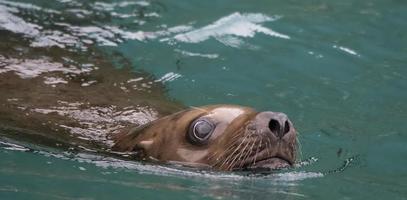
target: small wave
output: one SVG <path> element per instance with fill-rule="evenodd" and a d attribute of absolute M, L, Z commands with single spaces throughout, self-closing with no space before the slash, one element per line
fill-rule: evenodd
<path fill-rule="evenodd" d="M 176 52 L 182 53 L 180 54 L 191 57 L 201 57 L 205 58 L 214 59 L 218 58 L 220 56 L 217 54 L 210 54 L 196 53 L 182 50 L 178 49 L 173 50 Z"/>
<path fill-rule="evenodd" d="M 275 181 L 282 181 L 287 182 L 298 181 L 313 178 L 319 178 L 324 176 L 324 174 L 319 172 L 303 172 L 299 171 L 301 172 L 290 172 L 277 174 L 273 175 Z"/>
<path fill-rule="evenodd" d="M 338 49 L 349 54 L 357 56 L 360 56 L 356 51 L 347 47 L 341 46 L 333 45 L 333 48 Z"/>
<path fill-rule="evenodd" d="M 20 145 L 7 142 L 1 141 L 0 142 L 0 148 L 7 149 L 5 150 L 20 151 L 30 151 L 30 149 Z"/>
<path fill-rule="evenodd" d="M 175 39 L 182 42 L 191 43 L 198 43 L 207 40 L 212 37 L 217 39 L 223 41 L 222 37 L 228 36 L 247 37 L 253 37 L 257 33 L 262 33 L 271 36 L 285 39 L 289 39 L 291 38 L 287 35 L 282 34 L 260 25 L 260 23 L 271 21 L 273 21 L 277 18 L 268 16 L 261 14 L 256 13 L 252 13 L 242 14 L 237 12 L 230 15 L 223 17 L 211 24 L 195 30 L 190 31 L 185 33 L 181 33 L 174 36 L 174 40 Z"/>
<path fill-rule="evenodd" d="M 165 83 L 166 82 L 170 82 L 175 80 L 183 76 L 181 74 L 173 73 L 175 72 L 170 72 L 164 75 L 160 78 L 155 81 L 157 82 L 161 82 Z"/>

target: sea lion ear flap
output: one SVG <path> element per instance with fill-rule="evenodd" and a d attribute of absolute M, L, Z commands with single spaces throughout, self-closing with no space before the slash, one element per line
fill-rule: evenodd
<path fill-rule="evenodd" d="M 141 141 L 136 145 L 140 148 L 144 148 L 142 149 L 147 150 L 150 148 L 154 141 L 152 139 L 150 140 L 145 140 Z"/>
<path fill-rule="evenodd" d="M 130 152 L 140 148 L 144 149 L 148 149 L 151 145 L 153 141 L 150 142 L 149 140 L 141 141 L 140 140 L 138 136 L 139 136 L 144 127 L 137 127 L 130 130 L 125 130 L 121 133 L 117 134 L 113 139 L 114 140 L 114 144 L 111 149 L 114 151 L 125 152 Z"/>

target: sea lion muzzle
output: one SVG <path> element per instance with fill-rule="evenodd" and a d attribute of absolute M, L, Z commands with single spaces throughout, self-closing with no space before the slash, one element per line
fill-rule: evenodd
<path fill-rule="evenodd" d="M 284 113 L 272 112 L 262 112 L 258 114 L 249 126 L 250 131 L 246 133 L 251 135 L 253 146 L 250 150 L 245 150 L 248 151 L 255 152 L 252 156 L 249 152 L 249 156 L 244 157 L 239 165 L 234 165 L 233 170 L 261 168 L 275 169 L 288 167 L 294 164 L 297 144 L 296 143 L 296 132 L 292 124 L 292 123 Z M 248 144 L 248 141 L 244 142 Z"/>

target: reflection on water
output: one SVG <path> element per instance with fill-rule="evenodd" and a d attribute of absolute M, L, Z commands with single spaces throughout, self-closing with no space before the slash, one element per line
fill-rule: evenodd
<path fill-rule="evenodd" d="M 126 39 L 135 39 L 144 40 L 148 35 L 148 33 L 138 32 L 131 32 L 123 30 L 116 26 L 110 24 L 120 20 L 125 23 L 134 23 L 141 18 L 147 20 L 150 18 L 155 18 L 159 16 L 155 11 L 147 12 L 150 3 L 142 1 L 138 2 L 130 2 L 124 1 L 120 3 L 113 3 L 70 1 L 53 2 L 51 5 L 45 1 L 40 2 L 48 6 L 54 6 L 56 8 L 45 8 L 28 3 L 18 3 L 2 0 L 0 3 L 0 28 L 22 34 L 32 39 L 30 46 L 35 47 L 47 47 L 56 46 L 62 48 L 70 47 L 79 48 L 86 50 L 87 46 L 95 43 L 101 45 L 114 46 Z M 124 11 L 121 9 L 124 13 L 118 13 L 115 9 L 126 7 Z M 134 10 L 138 10 L 144 14 L 133 13 Z M 65 7 L 61 11 L 57 8 L 61 6 Z M 97 23 L 105 23 L 98 27 Z M 146 23 L 143 21 L 138 21 L 141 24 Z M 30 21 L 25 21 L 21 16 Z M 128 14 L 129 11 L 134 14 Z M 123 18 L 127 20 L 121 20 Z"/>
<path fill-rule="evenodd" d="M 0 55 L 0 60 L 2 68 L 0 69 L 0 73 L 4 73 L 12 71 L 17 74 L 20 78 L 25 79 L 38 77 L 40 75 L 44 73 L 55 72 L 61 72 L 65 74 L 69 73 L 72 74 L 78 75 L 82 73 L 91 71 L 93 68 L 83 69 L 79 69 L 72 66 L 68 67 L 64 67 L 62 63 L 50 62 L 46 60 L 35 60 L 27 59 L 21 60 L 13 58 L 8 59 Z M 53 82 L 54 81 L 62 83 L 66 83 L 67 82 L 63 79 L 52 77 L 46 77 L 45 83 Z M 92 65 L 94 64 L 89 64 Z"/>
<path fill-rule="evenodd" d="M 182 106 L 166 97 L 166 90 L 162 84 L 180 78 L 181 74 L 170 72 L 157 78 L 142 71 L 133 71 L 131 66 L 126 59 L 119 55 L 109 60 L 104 58 L 110 53 L 89 49 L 85 52 L 77 52 L 70 48 L 61 48 L 62 46 L 52 46 L 52 48 L 40 48 L 34 44 L 38 38 L 44 38 L 41 32 L 35 30 L 43 30 L 43 28 L 31 29 L 29 23 L 9 13 L 9 11 L 18 13 L 20 11 L 1 6 L 2 15 L 16 19 L 15 23 L 9 23 L 8 19 L 1 26 L 0 33 L 8 39 L 0 41 L 0 91 L 2 95 L 0 101 L 1 122 L 2 126 L 38 131 L 34 134 L 42 136 L 73 144 L 84 145 L 95 142 L 102 146 L 111 145 L 111 135 L 117 133 L 125 127 L 136 126 L 147 123 L 159 117 L 179 110 Z M 6 5 L 16 6 L 18 8 L 41 11 L 41 7 L 6 2 Z M 56 40 L 66 42 L 61 37 Z M 21 38 L 21 34 L 27 40 Z"/>
<path fill-rule="evenodd" d="M 142 30 L 133 31 L 139 27 L 134 25 L 137 23 L 141 26 L 146 22 L 140 19 L 147 20 L 160 17 L 159 10 L 154 11 L 156 6 L 152 6 L 149 2 L 142 1 L 130 2 L 126 1 L 114 3 L 110 3 L 96 2 L 92 3 L 71 1 L 63 2 L 68 9 L 61 11 L 39 7 L 31 4 L 17 3 L 2 0 L 0 3 L 0 17 L 1 15 L 0 28 L 22 34 L 29 38 L 34 39 L 29 46 L 36 47 L 47 47 L 56 46 L 62 48 L 70 47 L 79 48 L 86 50 L 88 45 L 96 44 L 103 46 L 116 46 L 126 40 L 137 40 L 142 41 L 155 39 L 173 45 L 177 42 L 196 43 L 202 42 L 210 38 L 214 38 L 226 46 L 237 47 L 245 45 L 244 41 L 239 38 L 252 37 L 257 33 L 261 33 L 266 35 L 285 39 L 289 39 L 289 36 L 272 30 L 261 25 L 263 23 L 276 20 L 279 17 L 272 17 L 258 13 L 233 13 L 227 16 L 223 17 L 209 25 L 197 29 L 193 28 L 194 22 L 167 28 L 167 25 L 161 25 L 160 30 L 140 31 Z M 52 24 L 41 21 L 33 20 L 28 22 L 18 16 L 20 14 L 35 17 L 46 14 L 47 20 L 52 20 Z M 121 26 L 112 23 L 121 18 L 125 18 L 129 25 L 126 30 L 120 27 L 128 24 L 120 24 Z M 90 20 L 94 23 L 83 24 L 84 20 L 78 20 L 80 19 Z M 88 10 L 78 9 L 82 7 L 87 7 Z M 148 12 L 149 8 L 153 10 Z"/>
<path fill-rule="evenodd" d="M 112 145 L 107 135 L 116 133 L 126 126 L 135 126 L 147 123 L 162 115 L 170 113 L 175 104 L 171 106 L 171 102 L 165 99 L 164 92 L 161 88 L 161 83 L 177 79 L 180 75 L 172 73 L 153 81 L 142 73 L 133 74 L 128 70 L 115 70 L 111 65 L 109 69 L 99 63 L 97 68 L 93 64 L 71 65 L 67 66 L 60 62 L 50 61 L 46 59 L 27 59 L 7 58 L 0 55 L 0 76 L 4 85 L 0 89 L 3 95 L 1 99 L 3 105 L 0 111 L 6 114 L 1 118 L 14 121 L 12 125 L 18 127 L 23 127 L 34 130 L 40 126 L 53 132 L 57 132 L 61 129 L 67 130 L 74 138 L 102 142 Z M 33 124 L 21 121 L 21 119 L 31 119 L 41 124 Z M 153 98 L 157 103 L 144 101 Z M 163 109 L 158 105 L 166 105 Z M 153 104 L 157 105 L 156 109 Z"/>

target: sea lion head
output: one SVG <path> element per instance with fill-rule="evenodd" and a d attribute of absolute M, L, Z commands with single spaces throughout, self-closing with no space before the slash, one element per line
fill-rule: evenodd
<path fill-rule="evenodd" d="M 260 168 L 273 169 L 288 167 L 294 164 L 296 157 L 297 144 L 296 131 L 292 123 L 284 113 L 274 112 L 258 112 L 251 108 L 234 105 L 212 105 L 195 108 L 191 108 L 156 120 L 143 127 L 131 131 L 117 138 L 113 147 L 113 151 L 134 152 L 141 158 L 151 158 L 155 160 L 166 162 L 176 162 L 194 166 L 209 166 L 216 170 L 228 171 Z"/>

